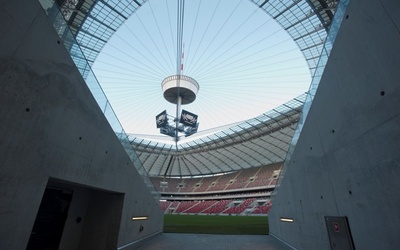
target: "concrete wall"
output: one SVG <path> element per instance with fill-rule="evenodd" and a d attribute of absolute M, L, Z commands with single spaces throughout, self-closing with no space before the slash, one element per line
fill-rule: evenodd
<path fill-rule="evenodd" d="M 290 162 L 286 165 L 287 169 L 269 215 L 271 233 L 296 248 L 301 249 L 327 249 L 331 248 L 324 216 L 347 216 L 354 244 L 356 249 L 397 249 L 400 245 L 399 229 L 400 221 L 400 43 L 400 2 L 396 0 L 351 0 L 326 67 L 319 87 Z M 279 217 L 289 217 L 294 219 L 293 223 L 280 222 Z"/>
<path fill-rule="evenodd" d="M 64 47 L 37 1 L 16 1 L 0 0 L 0 198 L 0 249 L 25 249 L 32 229 L 45 188 L 52 185 L 72 188 L 74 192 L 61 244 L 66 249 L 73 245 L 86 249 L 108 249 L 123 246 L 162 230 L 162 214 L 157 204 L 147 189 L 102 113 Z M 131 221 L 131 217 L 136 215 L 149 215 L 149 220 L 138 222 Z M 107 234 L 109 239 L 103 239 L 100 245 L 87 240 L 102 237 Z M 92 215 L 100 215 L 96 218 L 110 222 L 101 224 Z M 82 221 L 76 224 L 76 217 L 81 217 Z M 93 228 L 95 224 L 100 228 Z"/>

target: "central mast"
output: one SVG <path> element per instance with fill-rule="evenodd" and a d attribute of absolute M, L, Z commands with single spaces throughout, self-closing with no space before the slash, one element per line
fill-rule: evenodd
<path fill-rule="evenodd" d="M 164 97 L 167 101 L 176 105 L 176 110 L 172 125 L 169 122 L 168 116 L 165 110 L 156 117 L 157 128 L 160 128 L 160 133 L 168 135 L 174 138 L 176 149 L 179 139 L 179 133 L 184 133 L 187 137 L 197 132 L 198 125 L 197 120 L 197 115 L 196 115 L 185 110 L 181 110 L 181 106 L 183 105 L 192 103 L 196 98 L 199 88 L 197 81 L 190 77 L 182 74 L 183 68 L 184 51 L 183 36 L 184 12 L 184 0 L 178 0 L 177 15 L 177 44 L 176 67 L 176 74 L 167 77 L 162 81 L 161 85 Z"/>

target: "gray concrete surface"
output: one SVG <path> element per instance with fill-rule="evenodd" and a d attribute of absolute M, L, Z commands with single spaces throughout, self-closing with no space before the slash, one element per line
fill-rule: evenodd
<path fill-rule="evenodd" d="M 277 191 L 269 217 L 269 231 L 298 249 L 331 249 L 331 244 L 335 243 L 335 249 L 351 249 L 338 246 L 342 239 L 347 237 L 345 227 L 332 228 L 325 220 L 325 216 L 346 217 L 355 249 L 399 249 L 400 241 L 399 233 L 400 181 L 400 54 L 400 0 L 350 0 L 316 93 L 296 146 L 289 161 L 285 163 L 285 174 Z M 293 218 L 293 223 L 281 222 L 280 217 Z M 328 234 L 332 229 L 336 230 L 335 234 Z"/>
<path fill-rule="evenodd" d="M 249 250 L 247 249 L 256 250 L 287 250 L 292 249 L 277 240 L 271 236 L 267 235 L 226 235 L 204 234 L 188 234 L 164 233 L 146 242 L 137 248 L 139 250 L 209 250 L 224 250 L 228 249 L 235 250 Z"/>
<path fill-rule="evenodd" d="M 0 249 L 26 249 L 46 187 L 57 188 L 67 188 L 73 195 L 60 244 L 58 249 L 111 249 L 136 241 L 162 229 L 163 215 L 153 197 L 141 178 L 86 84 L 38 1 L 17 1 L 0 0 L 0 161 Z M 148 221 L 131 221 L 132 216 L 145 216 L 149 216 Z"/>

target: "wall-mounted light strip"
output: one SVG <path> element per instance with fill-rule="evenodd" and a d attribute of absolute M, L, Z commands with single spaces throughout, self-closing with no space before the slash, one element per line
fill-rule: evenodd
<path fill-rule="evenodd" d="M 291 218 L 280 217 L 280 221 L 284 222 L 288 222 L 292 223 L 295 221 L 293 220 L 295 219 Z"/>
<path fill-rule="evenodd" d="M 133 220 L 131 221 L 142 220 L 147 220 L 148 218 L 148 216 L 137 216 L 130 218 Z"/>

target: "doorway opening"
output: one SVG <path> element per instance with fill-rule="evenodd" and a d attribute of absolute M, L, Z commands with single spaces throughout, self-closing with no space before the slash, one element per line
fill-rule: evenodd
<path fill-rule="evenodd" d="M 58 188 L 46 187 L 36 218 L 30 237 L 27 248 L 29 250 L 41 249 L 52 250 L 57 250 L 59 246 L 62 236 L 66 219 L 67 219 L 69 207 L 72 199 L 73 191 L 71 190 Z"/>

